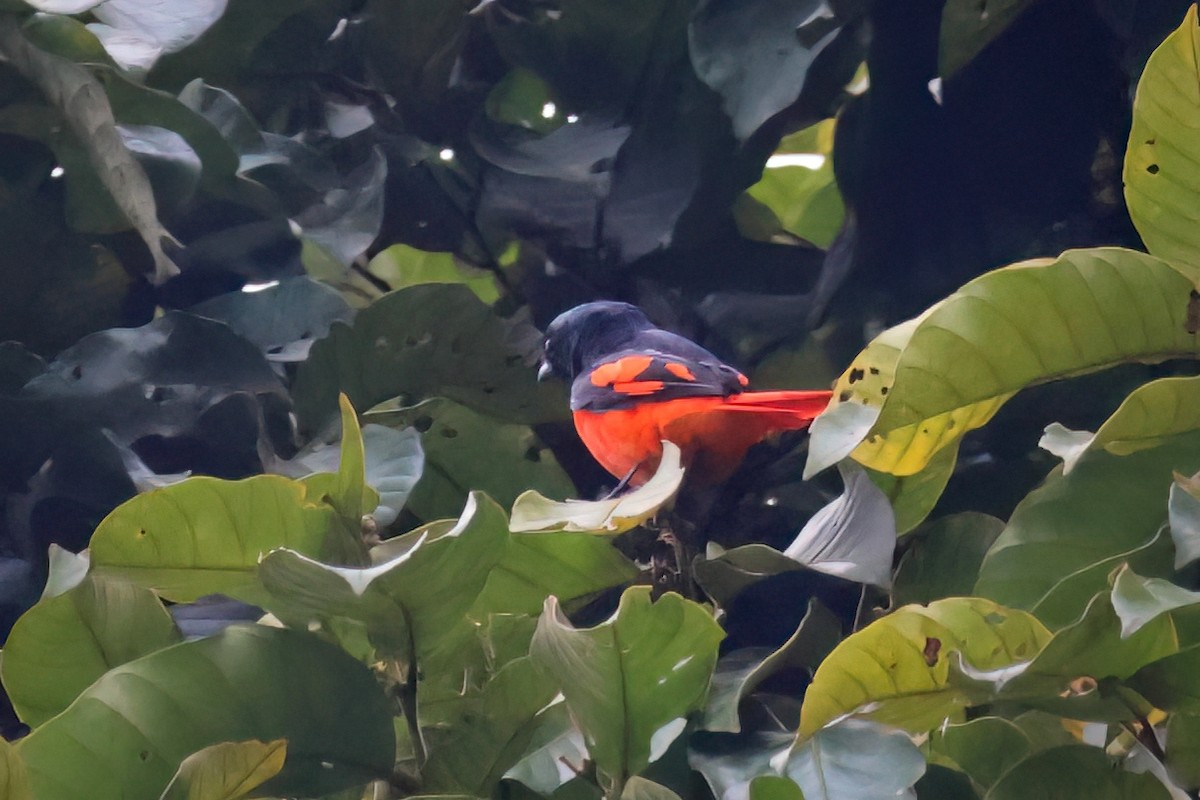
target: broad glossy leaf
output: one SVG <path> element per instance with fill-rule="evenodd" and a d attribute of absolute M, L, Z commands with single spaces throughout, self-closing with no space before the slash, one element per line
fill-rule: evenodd
<path fill-rule="evenodd" d="M 1108 574 L 1121 560 L 1130 559 L 1143 575 L 1162 576 L 1171 573 L 1170 549 L 1152 541 L 1167 519 L 1167 502 L 1174 471 L 1200 471 L 1200 431 L 1173 436 L 1158 447 L 1121 456 L 1093 450 L 1082 457 L 1068 476 L 1059 467 L 1052 471 L 1043 484 L 1023 499 L 984 560 L 974 592 L 1013 607 L 1032 609 L 1048 624 L 1059 627 L 1078 617 L 1093 594 L 1107 587 Z"/>
<path fill-rule="evenodd" d="M 1072 800 L 1168 800 L 1170 796 L 1164 786 L 1150 773 L 1136 774 L 1121 769 L 1100 748 L 1084 745 L 1070 745 L 1035 753 L 1009 770 L 985 796 L 985 800 L 1029 800 L 1032 791 L 1039 791 L 1044 796 Z"/>
<path fill-rule="evenodd" d="M 206 747 L 226 741 L 287 739 L 289 756 L 280 776 L 269 787 L 280 794 L 327 792 L 390 775 L 394 754 L 394 737 L 388 700 L 367 668 L 332 645 L 306 633 L 252 626 L 229 629 L 216 637 L 180 644 L 111 670 L 62 713 L 20 742 L 18 750 L 26 762 L 36 795 L 64 800 L 157 799 L 185 758 Z"/>
<path fill-rule="evenodd" d="M 808 473 L 826 465 L 812 454 L 836 454 L 857 437 L 854 459 L 869 467 L 901 476 L 920 472 L 941 449 L 955 446 L 963 434 L 986 423 L 1015 392 L 1034 384 L 1086 373 L 1127 361 L 1154 362 L 1198 353 L 1188 320 L 1195 275 L 1146 254 L 1112 247 L 1067 251 L 1057 258 L 1022 262 L 982 275 L 908 323 L 881 335 L 878 345 L 868 346 L 838 381 L 831 412 L 848 403 L 861 409 L 844 420 L 841 412 L 824 425 L 814 423 Z M 1038 337 L 1028 336 L 1026 319 L 1039 320 Z M 837 445 L 822 440 L 832 436 Z"/>
<path fill-rule="evenodd" d="M 1011 767 L 1033 751 L 1032 743 L 1020 727 L 1002 717 L 986 716 L 963 723 L 945 726 L 931 735 L 928 746 L 932 761 L 946 764 L 965 772 L 977 786 L 986 791 Z"/>
<path fill-rule="evenodd" d="M 1174 640 L 1161 633 L 1159 647 L 1150 656 L 1156 655 L 1160 658 L 1147 657 L 1140 659 L 1139 664 L 1146 664 L 1128 679 L 1128 685 L 1157 707 L 1170 711 L 1180 711 L 1193 714 L 1200 713 L 1200 691 L 1197 687 L 1196 676 L 1200 666 L 1200 646 L 1193 645 L 1177 652 L 1173 651 Z M 1157 621 L 1149 627 L 1166 627 Z"/>
<path fill-rule="evenodd" d="M 390 410 L 392 403 L 368 412 L 365 419 L 402 431 L 419 431 L 425 466 L 410 496 L 408 508 L 421 519 L 430 520 L 456 515 L 472 490 L 485 492 L 503 506 L 508 506 L 524 491 L 534 488 L 559 498 L 575 494 L 574 486 L 551 452 L 528 425 L 506 422 L 444 399 L 436 398 L 411 407 Z"/>
<path fill-rule="evenodd" d="M 799 3 L 782 0 L 758 0 L 736 3 L 707 0 L 699 4 L 688 28 L 689 52 L 696 74 L 710 87 L 722 96 L 723 106 L 732 121 L 734 134 L 741 140 L 749 138 L 763 123 L 795 102 L 803 89 L 808 71 L 816 58 L 836 37 L 841 25 L 827 5 L 818 0 L 805 0 Z"/>
<path fill-rule="evenodd" d="M 851 462 L 843 462 L 839 467 L 845 487 L 844 492 L 812 516 L 784 554 L 813 570 L 890 590 L 892 582 L 892 567 L 896 536 L 895 516 L 888 499 L 872 481 L 864 470 Z"/>
<path fill-rule="evenodd" d="M 582 735 L 571 720 L 566 704 L 560 700 L 550 704 L 538 714 L 535 721 L 537 726 L 521 759 L 505 773 L 504 778 L 519 782 L 540 794 L 548 796 L 576 777 L 588 758 Z"/>
<path fill-rule="evenodd" d="M 633 587 L 624 593 L 616 616 L 591 629 L 576 629 L 565 619 L 555 598 L 548 599 L 531 647 L 531 658 L 551 675 L 566 698 L 567 705 L 583 731 L 590 755 L 607 785 L 620 785 L 650 762 L 652 737 L 660 730 L 702 706 L 723 632 L 706 609 L 671 592 L 651 603 L 649 587 Z"/>
<path fill-rule="evenodd" d="M 747 648 L 730 653 L 718 660 L 712 680 L 708 702 L 700 726 L 709 731 L 738 733 L 741 727 L 738 711 L 740 702 L 754 691 L 760 683 L 783 669 L 792 668 L 814 669 L 834 648 L 841 637 L 841 625 L 838 619 L 815 599 L 809 601 L 808 610 L 796 630 L 782 646 L 773 652 L 766 648 Z"/>
<path fill-rule="evenodd" d="M 938 519 L 918 529 L 908 540 L 908 548 L 900 560 L 895 577 L 894 600 L 897 604 L 926 603 L 947 597 L 971 594 L 986 552 L 1005 526 L 1003 521 L 991 516 L 974 512 L 963 512 Z"/>
<path fill-rule="evenodd" d="M 304 481 L 314 496 L 324 499 L 349 521 L 356 523 L 366 514 L 374 510 L 380 499 L 379 493 L 365 481 L 366 461 L 363 437 L 356 413 L 348 398 L 343 394 L 338 397 L 341 416 L 341 437 L 339 462 L 336 472 L 328 474 L 328 478 L 319 473 Z"/>
<path fill-rule="evenodd" d="M 680 800 L 679 796 L 667 787 L 644 778 L 635 775 L 627 781 L 620 795 L 620 800 Z"/>
<path fill-rule="evenodd" d="M 66 593 L 43 599 L 19 619 L 6 640 L 0 672 L 6 690 L 23 722 L 35 728 L 67 707 L 79 694 L 110 669 L 180 641 L 180 635 L 166 609 L 152 592 L 129 583 L 92 575 Z"/>
<path fill-rule="evenodd" d="M 762 176 L 735 205 L 734 212 L 741 231 L 752 238 L 777 241 L 780 229 L 823 248 L 828 248 L 842 225 L 844 214 L 844 205 L 833 176 L 832 155 L 834 120 L 829 119 L 784 138 L 766 163 Z M 759 230 L 750 223 L 756 206 L 772 221 L 765 230 Z"/>
<path fill-rule="evenodd" d="M 0 737 L 0 795 L 9 800 L 34 800 L 31 787 L 25 766 L 14 745 Z"/>
<path fill-rule="evenodd" d="M 228 292 L 191 307 L 189 312 L 227 323 L 236 333 L 252 341 L 265 353 L 268 360 L 276 362 L 296 362 L 305 360 L 313 342 L 325 336 L 335 321 L 349 323 L 353 316 L 353 311 L 341 295 L 327 285 L 305 277 L 291 277 L 280 281 L 278 285 L 254 292 Z"/>
<path fill-rule="evenodd" d="M 263 599 L 255 577 L 261 557 L 282 546 L 315 557 L 344 557 L 354 555 L 332 507 L 309 499 L 304 485 L 279 476 L 266 475 L 235 482 L 199 477 L 139 495 L 116 509 L 97 528 L 90 546 L 93 568 L 101 573 L 120 576 L 152 589 L 167 599 L 186 603 L 207 594 L 222 593 L 253 601 Z"/>
<path fill-rule="evenodd" d="M 96 7 L 92 14 L 113 34 L 119 34 L 125 47 L 152 51 L 155 55 L 180 50 L 202 35 L 225 12 L 226 0 L 158 0 L 148 3 L 141 0 L 106 0 Z M 125 65 L 121 57 L 125 50 L 106 46 L 118 61 Z M 153 63 L 153 58 L 147 62 L 139 60 L 135 66 L 147 70 Z"/>
<path fill-rule="evenodd" d="M 364 568 L 336 567 L 287 548 L 272 552 L 263 559 L 258 576 L 270 596 L 265 605 L 282 618 L 301 623 L 343 616 L 366 623 L 374 645 L 404 659 L 424 656 L 456 627 L 485 585 L 491 569 L 504 552 L 509 532 L 503 511 L 485 495 L 473 494 L 456 525 L 443 532 L 428 527 L 389 541 L 377 550 L 384 560 Z"/>
<path fill-rule="evenodd" d="M 486 271 L 464 264 L 451 253 L 422 251 L 405 244 L 396 244 L 380 252 L 371 259 L 368 268 L 373 275 L 386 282 L 393 290 L 420 284 L 436 283 L 465 284 L 485 303 L 494 303 L 499 296 L 495 277 Z"/>
<path fill-rule="evenodd" d="M 557 694 L 557 689 L 540 674 L 529 658 L 520 658 L 503 667 L 484 687 L 480 697 L 447 725 L 431 729 L 427 735 L 430 757 L 421 770 L 425 788 L 441 793 L 460 792 L 478 797 L 487 795 L 505 774 L 522 756 L 536 729 L 534 718 Z"/>
<path fill-rule="evenodd" d="M 299 368 L 293 388 L 297 412 L 305 428 L 318 428 L 336 409 L 337 392 L 345 392 L 357 408 L 368 408 L 401 394 L 411 403 L 433 396 L 442 396 L 497 417 L 527 423 L 546 420 L 562 414 L 561 388 L 537 384 L 533 362 L 541 337 L 530 324 L 501 319 L 465 286 L 448 284 L 420 284 L 390 293 L 359 312 L 352 326 L 335 323 L 327 337 L 314 343 L 308 359 Z"/>
<path fill-rule="evenodd" d="M 694 577 L 709 596 L 719 605 L 726 605 L 744 589 L 765 578 L 785 572 L 803 570 L 804 566 L 775 549 L 763 544 L 754 543 L 730 549 L 703 559 L 697 558 L 693 564 Z"/>
<path fill-rule="evenodd" d="M 642 486 L 613 498 L 595 501 L 569 499 L 561 502 L 551 500 L 534 490 L 529 490 L 518 497 L 513 505 L 511 526 L 513 531 L 550 531 L 555 530 L 602 533 L 613 535 L 631 530 L 654 516 L 662 508 L 671 505 L 683 481 L 685 470 L 681 465 L 679 448 L 671 442 L 662 441 L 663 454 L 655 474 Z"/>
<path fill-rule="evenodd" d="M 278 774 L 283 768 L 287 752 L 287 742 L 283 738 L 268 742 L 255 740 L 221 743 L 207 747 L 185 758 L 176 773 L 159 800 L 239 800 L 249 795 L 263 783 Z"/>
<path fill-rule="evenodd" d="M 846 719 L 822 730 L 795 747 L 788 756 L 784 772 L 803 790 L 805 800 L 835 800 L 852 797 L 856 800 L 890 800 L 894 798 L 916 798 L 911 788 L 925 771 L 925 759 L 906 734 L 864 720 Z"/>
<path fill-rule="evenodd" d="M 958 454 L 957 448 L 947 447 L 939 451 L 922 470 L 913 475 L 901 476 L 869 469 L 867 471 L 873 481 L 887 496 L 892 505 L 896 520 L 897 533 L 901 535 L 907 534 L 923 522 L 940 499 L 956 467 Z"/>
<path fill-rule="evenodd" d="M 789 734 L 778 732 L 757 732 L 737 735 L 696 732 L 689 738 L 688 764 L 703 776 L 713 795 L 719 800 L 746 800 L 752 780 L 761 775 L 779 774 L 775 764 L 787 757 L 795 738 Z"/>
<path fill-rule="evenodd" d="M 971 697 L 951 680 L 951 668 L 960 660 L 980 670 L 995 670 L 1030 660 L 1050 640 L 1050 634 L 1033 616 L 976 597 L 944 599 L 925 606 L 906 606 L 864 628 L 841 642 L 819 667 L 807 691 L 801 713 L 799 740 L 805 740 L 833 720 L 851 712 L 917 732 L 931 730 L 957 710 L 973 703 Z"/>
<path fill-rule="evenodd" d="M 1126 201 L 1131 218 L 1148 249 L 1158 257 L 1200 267 L 1200 239 L 1190 210 L 1200 204 L 1200 146 L 1192 132 L 1200 122 L 1200 64 L 1196 55 L 1200 45 L 1195 6 L 1188 11 L 1181 25 L 1150 56 L 1139 80 L 1133 107 L 1133 119 L 1123 171 Z"/>
<path fill-rule="evenodd" d="M 1048 427 L 1041 443 L 1043 447 L 1064 458 L 1064 474 L 1068 474 L 1085 452 L 1100 449 L 1115 455 L 1126 455 L 1158 446 L 1174 435 L 1200 430 L 1200 377 L 1166 378 L 1147 383 L 1132 392 L 1121 405 L 1093 435 L 1083 438 L 1082 434 L 1071 432 L 1056 423 Z M 1047 446 L 1048 442 L 1065 439 L 1067 434 L 1076 434 L 1077 440 L 1062 452 Z"/>

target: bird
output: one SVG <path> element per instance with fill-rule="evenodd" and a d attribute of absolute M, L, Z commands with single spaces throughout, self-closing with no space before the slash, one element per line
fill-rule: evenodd
<path fill-rule="evenodd" d="M 570 384 L 570 406 L 576 430 L 592 456 L 619 481 L 616 490 L 640 486 L 653 476 L 662 457 L 662 440 L 673 442 L 681 450 L 681 462 L 692 485 L 718 485 L 732 476 L 752 446 L 778 432 L 805 429 L 828 405 L 832 392 L 823 390 L 750 391 L 748 377 L 690 339 L 655 326 L 638 306 L 616 301 L 593 301 L 572 308 L 558 315 L 546 328 L 538 381 L 557 377 Z"/>

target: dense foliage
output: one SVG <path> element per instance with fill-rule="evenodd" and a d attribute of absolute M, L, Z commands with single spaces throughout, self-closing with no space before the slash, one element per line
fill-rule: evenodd
<path fill-rule="evenodd" d="M 1186 3 L 1125 0 L 482 0 L 0 0 L 0 367 L 0 680 L 0 795 L 6 799 L 320 797 L 348 800 L 411 796 L 594 799 L 1161 798 L 1197 797 L 1200 696 L 1200 227 L 1200 26 Z M 725 487 L 697 489 L 670 446 L 653 480 L 618 497 L 571 430 L 563 387 L 534 382 L 541 325 L 570 305 L 599 297 L 626 298 L 745 369 L 758 387 L 835 387 L 834 403 L 805 436 L 761 444 Z"/>

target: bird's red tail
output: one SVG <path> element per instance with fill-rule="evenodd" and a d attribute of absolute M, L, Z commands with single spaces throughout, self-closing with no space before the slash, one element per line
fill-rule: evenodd
<path fill-rule="evenodd" d="M 781 430 L 799 429 L 805 427 L 818 415 L 824 411 L 831 399 L 832 392 L 824 390 L 810 390 L 804 391 L 785 390 L 777 391 L 746 392 L 730 396 L 726 400 L 723 408 L 729 411 L 743 411 L 770 416 L 778 424 L 770 427 Z"/>

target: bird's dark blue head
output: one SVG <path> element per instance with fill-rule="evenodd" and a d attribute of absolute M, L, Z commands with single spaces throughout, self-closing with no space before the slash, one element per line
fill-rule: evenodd
<path fill-rule="evenodd" d="M 543 355 L 538 374 L 539 380 L 557 377 L 569 382 L 599 359 L 625 348 L 642 331 L 656 328 L 640 309 L 627 303 L 611 301 L 596 301 L 577 306 L 557 316 L 546 329 Z"/>

